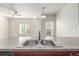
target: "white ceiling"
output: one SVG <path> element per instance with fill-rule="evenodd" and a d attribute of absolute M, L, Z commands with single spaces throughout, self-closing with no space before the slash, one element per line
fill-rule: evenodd
<path fill-rule="evenodd" d="M 9 9 L 5 8 L 2 7 L 6 7 L 17 10 L 19 13 L 20 14 L 23 16 L 17 16 L 15 17 L 20 17 L 31 18 L 35 16 L 35 17 L 39 17 L 41 15 L 42 11 L 42 8 L 44 5 L 45 9 L 45 14 L 56 14 L 60 9 L 64 7 L 65 3 L 15 3 L 13 4 L 9 3 L 11 4 L 7 3 L 3 3 L 5 4 L 0 4 L 1 8 L 0 6 L 1 15 L 3 13 L 8 16 L 12 16 L 6 13 L 11 12 L 13 12 Z"/>

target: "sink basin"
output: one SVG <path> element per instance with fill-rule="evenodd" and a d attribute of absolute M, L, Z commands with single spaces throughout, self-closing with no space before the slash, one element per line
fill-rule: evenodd
<path fill-rule="evenodd" d="M 55 43 L 51 40 L 41 40 L 41 44 L 45 46 L 56 46 Z"/>
<path fill-rule="evenodd" d="M 38 41 L 36 40 L 28 40 L 22 45 L 27 46 L 34 46 L 38 44 Z"/>
<path fill-rule="evenodd" d="M 22 45 L 25 46 L 34 46 L 38 45 L 45 46 L 56 46 L 54 42 L 51 40 L 40 40 L 42 41 L 34 40 L 28 40 Z"/>

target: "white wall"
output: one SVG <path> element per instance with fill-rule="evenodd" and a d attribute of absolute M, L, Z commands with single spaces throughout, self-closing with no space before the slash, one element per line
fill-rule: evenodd
<path fill-rule="evenodd" d="M 56 18 L 57 16 L 57 22 L 56 23 L 57 27 L 56 25 L 57 33 L 56 31 L 57 37 L 57 42 L 60 44 L 67 46 L 75 46 L 75 47 L 79 45 L 79 22 L 78 24 L 79 21 L 78 16 L 79 18 L 78 14 L 79 10 L 78 12 L 78 4 L 72 3 L 65 5 L 64 8 L 63 8 L 57 13 Z M 63 44 L 63 42 L 64 42 L 64 43 Z"/>
<path fill-rule="evenodd" d="M 79 30 L 78 17 L 78 4 L 67 4 L 57 15 L 57 36 L 62 37 L 74 37 L 72 36 L 76 37 L 79 37 Z"/>
<path fill-rule="evenodd" d="M 7 47 L 8 43 L 8 19 L 7 18 L 0 15 L 0 48 L 2 48 Z"/>

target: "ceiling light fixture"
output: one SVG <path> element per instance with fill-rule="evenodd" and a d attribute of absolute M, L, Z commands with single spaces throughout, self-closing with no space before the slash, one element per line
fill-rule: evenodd
<path fill-rule="evenodd" d="M 33 19 L 36 19 L 36 16 L 33 16 Z"/>
<path fill-rule="evenodd" d="M 46 18 L 46 16 L 44 12 L 45 11 L 45 7 L 42 7 L 42 11 L 41 18 Z"/>

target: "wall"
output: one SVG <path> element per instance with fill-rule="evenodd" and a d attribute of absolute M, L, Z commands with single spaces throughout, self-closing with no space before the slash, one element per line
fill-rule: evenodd
<path fill-rule="evenodd" d="M 8 40 L 9 42 L 8 37 L 8 19 L 7 18 L 0 15 L 0 48 L 3 48 L 8 46 Z"/>
<path fill-rule="evenodd" d="M 72 46 L 70 47 L 74 46 L 74 47 L 78 46 L 79 48 L 78 44 L 79 46 L 79 25 L 78 12 L 79 12 L 78 9 L 78 4 L 72 3 L 65 5 L 64 8 L 63 8 L 57 13 L 56 18 L 57 16 L 57 22 L 56 23 L 57 27 L 56 25 L 57 31 L 56 30 L 57 36 L 57 40 L 58 44 L 61 44 L 67 46 Z"/>

